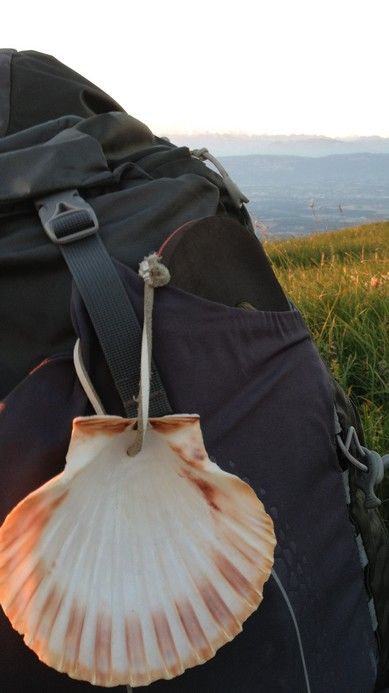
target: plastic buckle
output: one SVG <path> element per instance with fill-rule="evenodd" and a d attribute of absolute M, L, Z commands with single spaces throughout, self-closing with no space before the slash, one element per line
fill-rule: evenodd
<path fill-rule="evenodd" d="M 348 461 L 352 463 L 355 467 L 364 472 L 368 472 L 368 467 L 354 456 L 350 453 L 350 448 L 353 442 L 357 451 L 357 452 L 363 460 L 365 457 L 365 449 L 361 445 L 356 430 L 353 426 L 350 426 L 347 432 L 346 440 L 344 443 L 340 434 L 342 429 L 340 425 L 336 410 L 335 411 L 335 422 L 337 426 L 336 440 L 339 448 Z"/>
<path fill-rule="evenodd" d="M 364 504 L 366 509 L 373 509 L 381 506 L 381 501 L 375 493 L 375 486 L 382 482 L 386 465 L 385 459 L 380 454 L 361 445 L 356 431 L 354 427 L 350 426 L 347 432 L 346 440 L 344 443 L 340 435 L 341 428 L 336 410 L 335 411 L 336 439 L 339 448 L 348 461 L 356 468 L 355 479 L 355 485 L 363 491 L 365 498 Z M 353 442 L 356 453 L 365 462 L 362 462 L 353 455 L 349 450 Z"/>
<path fill-rule="evenodd" d="M 363 448 L 365 455 L 365 460 L 367 463 L 368 471 L 357 473 L 355 479 L 355 483 L 363 492 L 365 496 L 364 506 L 368 509 L 373 509 L 379 507 L 381 504 L 381 500 L 376 495 L 374 490 L 376 485 L 382 482 L 384 475 L 384 462 L 382 457 L 377 452 Z"/>
<path fill-rule="evenodd" d="M 77 190 L 71 190 L 69 191 L 63 191 L 52 194 L 35 201 L 35 206 L 37 210 L 44 229 L 51 240 L 56 244 L 65 244 L 80 240 L 97 232 L 99 225 L 97 217 L 93 209 L 79 194 Z"/>

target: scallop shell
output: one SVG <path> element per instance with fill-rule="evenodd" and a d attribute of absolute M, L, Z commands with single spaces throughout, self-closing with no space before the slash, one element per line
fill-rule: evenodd
<path fill-rule="evenodd" d="M 6 519 L 0 530 L 0 601 L 13 626 L 43 662 L 72 677 L 107 687 L 125 684 L 144 686 L 158 679 L 168 679 L 210 659 L 220 647 L 239 633 L 245 620 L 261 603 L 263 586 L 271 571 L 275 543 L 273 524 L 251 487 L 210 461 L 205 451 L 198 416 L 183 415 L 150 419 L 141 453 L 131 458 L 126 453 L 134 438 L 135 420 L 109 416 L 94 416 L 75 419 L 65 470 L 18 504 Z"/>

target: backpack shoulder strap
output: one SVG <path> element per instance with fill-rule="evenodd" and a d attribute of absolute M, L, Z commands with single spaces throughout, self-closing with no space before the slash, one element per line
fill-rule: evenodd
<path fill-rule="evenodd" d="M 124 408 L 126 416 L 135 418 L 137 410 L 136 398 L 138 394 L 139 382 L 139 369 L 141 342 L 141 331 L 136 314 L 113 263 L 98 233 L 99 224 L 93 208 L 79 195 L 77 189 L 55 193 L 35 201 L 35 205 L 40 217 L 43 227 L 52 242 L 58 246 L 67 264 L 88 312 Z M 151 384 L 150 416 L 160 416 L 171 413 L 170 405 L 157 370 L 153 364 Z"/>

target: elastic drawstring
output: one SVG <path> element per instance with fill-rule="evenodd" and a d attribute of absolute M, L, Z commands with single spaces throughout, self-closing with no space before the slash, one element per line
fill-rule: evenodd
<path fill-rule="evenodd" d="M 134 442 L 127 451 L 129 456 L 134 456 L 139 453 L 142 447 L 147 427 L 149 409 L 150 389 L 151 364 L 152 346 L 152 317 L 154 298 L 154 289 L 166 285 L 170 280 L 170 274 L 168 268 L 161 263 L 161 258 L 158 254 L 154 253 L 144 259 L 139 266 L 139 274 L 144 280 L 144 320 L 142 336 L 141 355 L 140 389 L 138 399 L 137 433 Z"/>
<path fill-rule="evenodd" d="M 75 344 L 73 352 L 73 360 L 77 376 L 82 387 L 96 414 L 102 416 L 106 414 L 100 399 L 92 384 L 84 364 L 81 351 L 80 339 L 78 338 Z"/>

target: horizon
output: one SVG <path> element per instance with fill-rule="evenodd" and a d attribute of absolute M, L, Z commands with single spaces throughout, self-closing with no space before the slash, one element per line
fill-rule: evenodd
<path fill-rule="evenodd" d="M 231 131 L 216 131 L 205 130 L 201 131 L 186 131 L 178 132 L 171 131 L 167 132 L 167 136 L 184 137 L 212 136 L 223 137 L 252 138 L 260 137 L 267 138 L 287 137 L 290 138 L 308 138 L 312 139 L 316 138 L 320 139 L 341 140 L 370 139 L 389 139 L 389 135 L 365 134 L 331 135 L 320 133 L 311 134 L 302 132 L 300 133 L 296 132 L 290 133 L 286 132 L 278 133 L 270 133 L 266 132 L 256 133 L 239 132 Z"/>

